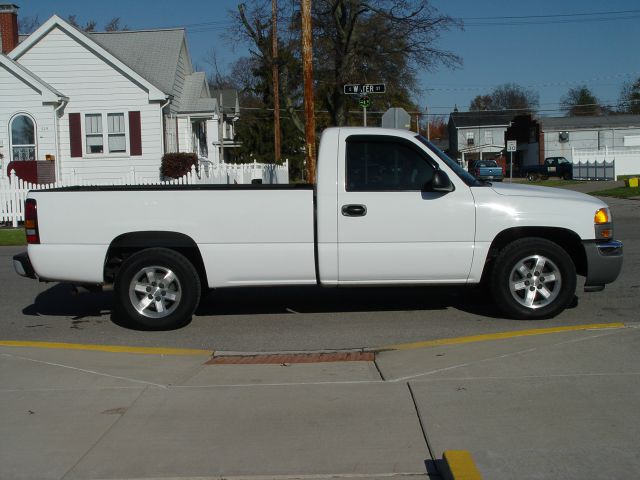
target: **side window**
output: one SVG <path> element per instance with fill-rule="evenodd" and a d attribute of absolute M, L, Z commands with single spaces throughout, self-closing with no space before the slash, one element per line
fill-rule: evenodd
<path fill-rule="evenodd" d="M 362 137 L 354 136 L 347 139 L 346 172 L 346 191 L 421 191 L 426 184 L 431 182 L 434 176 L 435 168 L 427 159 L 425 154 L 410 144 L 392 139 L 376 139 L 372 137 Z"/>
<path fill-rule="evenodd" d="M 103 153 L 104 149 L 103 131 L 102 124 L 102 114 L 87 114 L 85 118 L 86 152 L 91 154 L 96 153 Z"/>
<path fill-rule="evenodd" d="M 85 127 L 84 131 L 85 139 L 85 150 L 87 154 L 122 153 L 126 153 L 127 137 L 125 127 L 125 113 L 89 113 L 85 115 Z"/>
<path fill-rule="evenodd" d="M 10 123 L 11 158 L 15 161 L 36 160 L 36 143 L 35 124 L 32 118 L 24 114 L 14 116 Z"/>

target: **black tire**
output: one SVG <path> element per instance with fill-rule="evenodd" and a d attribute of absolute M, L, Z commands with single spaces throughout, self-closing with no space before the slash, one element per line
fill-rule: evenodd
<path fill-rule="evenodd" d="M 539 179 L 539 175 L 535 173 L 528 173 L 527 178 L 527 180 L 531 182 L 538 181 Z"/>
<path fill-rule="evenodd" d="M 534 320 L 553 317 L 568 307 L 575 297 L 576 281 L 576 271 L 574 263 L 568 253 L 556 243 L 542 238 L 530 237 L 516 240 L 505 247 L 496 258 L 491 277 L 491 285 L 496 306 L 510 318 Z"/>
<path fill-rule="evenodd" d="M 201 287 L 198 273 L 188 259 L 179 253 L 169 249 L 159 248 L 150 248 L 134 254 L 126 260 L 116 276 L 114 288 L 114 311 L 116 318 L 135 327 L 149 330 L 165 330 L 178 328 L 188 323 L 200 300 Z"/>
<path fill-rule="evenodd" d="M 563 178 L 565 180 L 571 180 L 572 178 L 572 173 L 567 171 L 565 173 L 564 171 Z"/>

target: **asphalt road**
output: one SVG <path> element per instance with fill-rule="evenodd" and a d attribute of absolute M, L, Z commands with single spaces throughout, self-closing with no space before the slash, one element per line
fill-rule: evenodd
<path fill-rule="evenodd" d="M 0 339 L 13 340 L 195 348 L 240 352 L 310 351 L 359 348 L 511 330 L 605 322 L 640 323 L 640 200 L 605 199 L 613 211 L 617 238 L 625 243 L 625 262 L 620 278 L 602 292 L 585 294 L 579 280 L 576 305 L 553 319 L 540 321 L 516 321 L 502 318 L 490 301 L 475 289 L 453 288 L 377 288 L 369 289 L 273 288 L 217 291 L 204 299 L 190 324 L 179 330 L 164 332 L 135 331 L 117 324 L 111 317 L 111 293 L 73 295 L 71 287 L 63 284 L 43 284 L 17 276 L 13 271 L 11 257 L 24 248 L 0 247 L 0 316 L 2 328 Z"/>

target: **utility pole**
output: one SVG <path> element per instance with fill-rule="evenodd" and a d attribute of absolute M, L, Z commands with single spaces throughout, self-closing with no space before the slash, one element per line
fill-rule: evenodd
<path fill-rule="evenodd" d="M 428 106 L 425 106 L 426 118 L 426 124 L 427 136 L 427 140 L 430 141 L 430 124 L 429 119 Z"/>
<path fill-rule="evenodd" d="M 306 144 L 307 182 L 314 184 L 316 179 L 315 135 L 314 101 L 313 94 L 312 37 L 311 14 L 311 0 L 301 0 L 302 32 L 302 46 L 303 68 L 304 88 L 305 122 Z"/>
<path fill-rule="evenodd" d="M 224 158 L 224 116 L 223 97 L 223 93 L 221 88 L 219 92 L 220 93 L 219 98 L 219 129 L 220 151 L 220 162 L 221 164 L 225 163 Z"/>
<path fill-rule="evenodd" d="M 277 17 L 277 0 L 272 0 L 272 69 L 273 87 L 274 109 L 274 137 L 275 163 L 280 162 L 281 152 L 280 112 L 279 89 L 279 76 L 278 53 Z"/>

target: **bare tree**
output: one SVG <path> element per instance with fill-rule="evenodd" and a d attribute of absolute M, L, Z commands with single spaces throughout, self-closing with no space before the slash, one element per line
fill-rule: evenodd
<path fill-rule="evenodd" d="M 387 84 L 386 100 L 397 105 L 410 103 L 411 94 L 418 92 L 417 70 L 432 70 L 440 66 L 454 67 L 461 64 L 460 56 L 436 46 L 441 33 L 450 29 L 463 27 L 460 21 L 441 13 L 426 0 L 314 0 L 313 6 L 315 94 L 321 106 L 329 112 L 329 124 L 345 126 L 350 99 L 343 94 L 343 85 L 347 83 L 383 82 Z M 270 40 L 269 3 L 265 0 L 253 0 L 250 7 L 241 5 L 236 16 L 235 39 L 248 41 L 251 53 L 267 65 L 272 61 L 268 48 Z M 282 40 L 281 52 L 288 49 L 292 59 L 299 61 L 300 29 L 300 13 L 295 2 L 290 2 L 278 17 L 290 19 L 288 32 L 290 37 Z M 295 98 L 283 87 L 281 94 L 290 114 L 295 118 Z M 294 73 L 293 69 L 281 73 L 286 77 Z"/>
<path fill-rule="evenodd" d="M 120 17 L 113 17 L 110 21 L 105 24 L 104 30 L 107 32 L 124 31 L 129 30 L 129 27 L 126 25 L 120 25 L 121 19 Z"/>
<path fill-rule="evenodd" d="M 572 88 L 561 98 L 560 103 L 561 108 L 567 116 L 595 116 L 603 114 L 603 109 L 599 101 L 585 85 Z"/>
<path fill-rule="evenodd" d="M 38 16 L 31 17 L 30 16 L 18 17 L 18 30 L 20 34 L 30 34 L 34 31 L 39 27 L 41 23 Z"/>
<path fill-rule="evenodd" d="M 527 89 L 514 83 L 506 83 L 495 88 L 490 94 L 476 96 L 470 105 L 470 110 L 519 110 L 523 112 L 530 112 L 539 106 L 539 94 L 533 90 Z"/>
<path fill-rule="evenodd" d="M 77 19 L 77 15 L 73 14 L 67 17 L 67 21 L 72 25 L 77 28 L 86 32 L 94 32 L 97 25 L 97 23 L 95 20 L 91 20 L 87 21 L 85 25 L 81 25 Z"/>
<path fill-rule="evenodd" d="M 620 96 L 619 103 L 619 111 L 623 113 L 640 114 L 640 77 L 634 83 L 628 82 L 623 85 Z"/>
<path fill-rule="evenodd" d="M 453 67 L 461 64 L 461 58 L 449 51 L 441 49 L 436 45 L 441 33 L 452 28 L 462 28 L 462 22 L 447 15 L 442 14 L 426 0 L 316 0 L 314 7 L 315 48 L 318 53 L 318 77 L 323 81 L 322 98 L 331 116 L 332 123 L 336 125 L 346 125 L 347 99 L 342 90 L 345 83 L 384 82 L 398 90 L 404 89 L 408 92 L 417 90 L 416 69 L 432 70 L 441 65 Z"/>
<path fill-rule="evenodd" d="M 237 31 L 242 39 L 250 43 L 250 53 L 257 62 L 252 73 L 264 70 L 271 72 L 274 59 L 272 53 L 271 2 L 254 0 L 249 7 L 243 2 L 238 7 L 238 11 L 233 14 L 237 22 L 243 28 Z M 298 110 L 301 88 L 290 80 L 299 79 L 299 73 L 291 70 L 297 70 L 301 67 L 296 64 L 290 44 L 284 44 L 279 41 L 279 67 L 281 79 L 281 87 L 280 95 L 286 109 L 296 127 L 300 132 L 304 132 L 304 123 L 300 117 Z M 272 79 L 265 78 L 266 86 L 272 91 Z"/>

